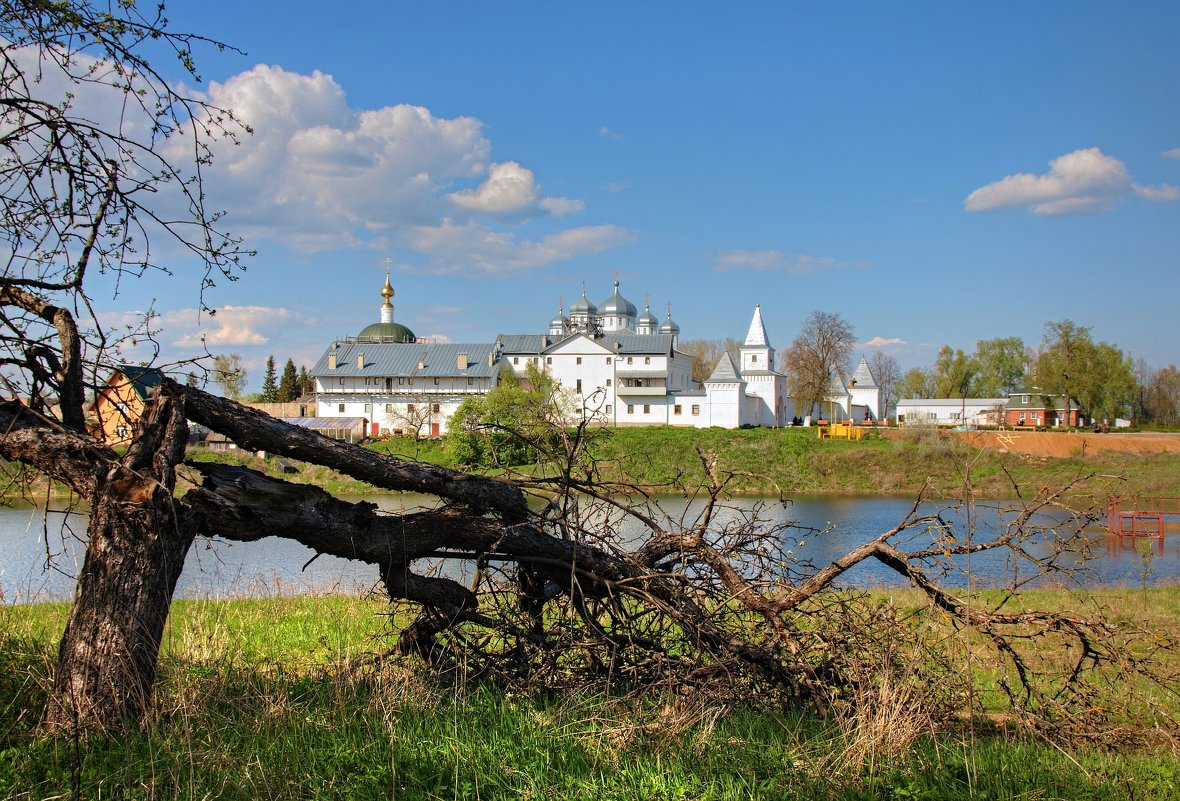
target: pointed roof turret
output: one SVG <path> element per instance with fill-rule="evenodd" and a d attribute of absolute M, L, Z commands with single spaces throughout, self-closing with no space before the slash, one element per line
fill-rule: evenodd
<path fill-rule="evenodd" d="M 727 383 L 742 382 L 744 383 L 730 354 L 727 350 L 722 355 L 717 365 L 711 374 L 705 381 L 705 383 Z"/>
<path fill-rule="evenodd" d="M 869 366 L 866 358 L 862 355 L 861 359 L 852 377 L 852 381 L 855 386 L 861 388 L 877 388 L 878 386 Z"/>
<path fill-rule="evenodd" d="M 765 347 L 769 344 L 767 335 L 760 310 L 760 305 L 756 305 L 748 333 L 744 343 L 747 346 L 754 346 Z"/>

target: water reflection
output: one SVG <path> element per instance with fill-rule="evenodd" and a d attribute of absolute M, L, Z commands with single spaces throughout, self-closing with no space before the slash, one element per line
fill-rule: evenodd
<path fill-rule="evenodd" d="M 191 550 L 177 590 L 178 597 L 221 597 L 283 595 L 317 592 L 358 592 L 377 586 L 377 571 L 371 566 L 329 556 L 314 557 L 312 550 L 287 540 L 270 538 L 249 544 L 199 539 Z M 7 603 L 69 598 L 83 557 L 86 515 L 56 510 L 4 508 L 0 510 L 0 599 Z M 758 513 L 768 526 L 797 525 L 783 530 L 795 557 L 815 565 L 824 565 L 896 525 L 912 508 L 912 500 L 893 498 L 810 497 L 784 504 L 745 498 L 733 503 L 719 522 L 741 522 Z M 1154 586 L 1180 581 L 1180 536 L 1138 539 L 1109 537 L 1097 526 L 1063 555 L 1066 565 L 1079 565 L 1086 560 L 1085 584 L 1137 586 L 1145 579 Z M 930 565 L 945 572 L 944 581 L 956 587 L 971 582 L 979 587 L 1001 585 L 1031 576 L 1031 567 L 1013 563 L 1005 553 L 978 554 L 956 565 Z M 845 574 L 843 585 L 865 587 L 903 585 L 900 576 L 874 560 L 868 560 Z M 1005 521 L 999 518 L 1001 502 L 982 502 L 974 508 L 975 541 L 994 536 Z M 431 505 L 437 500 L 428 496 L 392 495 L 366 499 L 391 512 Z M 671 520 L 692 520 L 702 503 L 688 504 L 678 499 L 664 499 L 659 505 Z M 929 547 L 930 534 L 919 529 L 906 547 Z M 964 514 L 949 510 L 943 515 L 963 533 Z M 1029 547 L 1034 556 L 1047 557 L 1051 544 L 1042 542 Z M 635 538 L 641 533 L 633 523 L 623 523 L 622 537 Z M 943 506 L 927 503 L 921 512 L 934 513 Z M 457 570 L 453 562 L 442 569 Z"/>

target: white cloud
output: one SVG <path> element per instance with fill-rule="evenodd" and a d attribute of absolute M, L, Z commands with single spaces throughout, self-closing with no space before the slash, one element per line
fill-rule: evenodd
<path fill-rule="evenodd" d="M 906 340 L 899 338 L 885 338 L 877 336 L 864 343 L 862 347 L 871 348 L 875 348 L 902 345 L 908 344 Z"/>
<path fill-rule="evenodd" d="M 230 209 L 227 226 L 253 243 L 263 239 L 279 241 L 297 250 L 310 251 L 370 245 L 405 246 L 419 238 L 419 230 L 441 227 L 451 218 L 478 227 L 482 221 L 521 224 L 533 218 L 554 218 L 582 211 L 584 204 L 576 199 L 546 197 L 533 172 L 516 161 L 490 162 L 491 146 L 481 121 L 472 117 L 439 118 L 425 107 L 402 104 L 371 110 L 352 110 L 341 87 L 326 73 L 300 74 L 261 64 L 226 81 L 209 85 L 208 100 L 215 106 L 230 109 L 255 132 L 235 145 L 227 141 L 216 143 L 214 163 L 205 171 L 208 196 L 213 207 Z M 518 246 L 542 250 L 543 243 L 520 239 Z M 490 261 L 497 248 L 483 256 Z"/>
<path fill-rule="evenodd" d="M 227 305 L 216 310 L 214 314 L 197 312 L 191 308 L 164 313 L 159 320 L 161 329 L 169 334 L 169 345 L 179 349 L 207 348 L 212 352 L 219 352 L 231 348 L 264 345 L 269 343 L 272 337 L 288 323 L 292 316 L 291 310 L 279 307 Z"/>
<path fill-rule="evenodd" d="M 1172 201 L 1180 198 L 1180 190 L 1165 183 L 1157 187 L 1139 185 L 1133 181 L 1123 162 L 1105 154 L 1097 147 L 1070 152 L 1051 161 L 1049 172 L 1040 176 L 1027 173 L 1014 174 L 975 190 L 966 199 L 964 204 L 967 211 L 987 211 L 1006 208 L 1027 207 L 1035 214 L 1043 216 L 1061 216 L 1106 211 L 1112 208 L 1125 196 L 1132 195 L 1155 201 Z"/>
<path fill-rule="evenodd" d="M 418 227 L 408 236 L 411 246 L 431 257 L 435 270 L 444 272 L 470 271 L 492 275 L 524 271 L 617 247 L 631 240 L 632 235 L 623 228 L 612 225 L 589 226 L 564 230 L 544 237 L 538 241 L 520 241 L 513 234 L 474 223 L 457 224 L 445 219 L 440 225 Z"/>
<path fill-rule="evenodd" d="M 1162 156 L 1165 158 L 1175 160 L 1180 160 L 1180 147 L 1163 151 Z"/>
<path fill-rule="evenodd" d="M 773 272 L 786 272 L 793 275 L 802 276 L 819 270 L 864 269 L 869 265 L 862 263 L 847 262 L 825 257 L 817 257 L 800 254 L 785 254 L 777 250 L 733 250 L 724 252 L 717 259 L 716 270 L 722 272 L 737 270 L 751 270 Z"/>
<path fill-rule="evenodd" d="M 579 200 L 563 198 L 543 198 L 539 203 L 540 207 L 548 212 L 555 217 L 559 217 L 581 212 L 585 207 L 585 203 Z"/>
<path fill-rule="evenodd" d="M 614 141 L 619 141 L 623 139 L 622 135 L 612 130 L 605 126 L 599 128 L 598 133 L 600 137 Z"/>

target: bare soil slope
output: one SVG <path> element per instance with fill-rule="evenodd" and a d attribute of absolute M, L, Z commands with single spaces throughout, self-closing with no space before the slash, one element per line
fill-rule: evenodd
<path fill-rule="evenodd" d="M 1025 455 L 1055 457 L 1085 456 L 1100 451 L 1115 451 L 1134 454 L 1180 453 L 1180 433 L 1114 433 L 1096 434 L 1092 432 L 1078 432 L 987 431 L 983 432 L 953 432 L 973 447 L 982 447 Z"/>

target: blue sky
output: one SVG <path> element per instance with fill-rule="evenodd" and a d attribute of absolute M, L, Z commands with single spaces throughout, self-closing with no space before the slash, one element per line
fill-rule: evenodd
<path fill-rule="evenodd" d="M 100 302 L 114 316 L 156 304 L 166 357 L 187 355 L 202 334 L 212 351 L 241 353 L 257 388 L 267 354 L 310 365 L 329 342 L 376 320 L 387 257 L 392 262 L 398 320 L 420 334 L 461 342 L 545 329 L 561 298 L 605 300 L 617 269 L 624 294 L 642 308 L 646 292 L 661 319 L 668 302 L 685 338 L 742 337 L 759 303 L 774 345 L 783 350 L 815 308 L 841 314 L 853 325 L 863 353 L 882 347 L 906 367 L 930 364 L 942 343 L 972 351 L 978 339 L 1017 335 L 1035 345 L 1046 321 L 1070 318 L 1156 367 L 1180 362 L 1180 102 L 1180 3 L 1155 3 L 497 3 L 252 3 L 188 0 L 168 7 L 172 27 L 202 32 L 247 52 L 197 52 L 205 92 L 252 123 L 255 133 L 236 148 L 221 147 L 209 176 L 210 199 L 258 252 L 240 281 L 219 285 L 207 299 L 220 311 L 194 328 L 198 278 L 142 282 Z"/>

